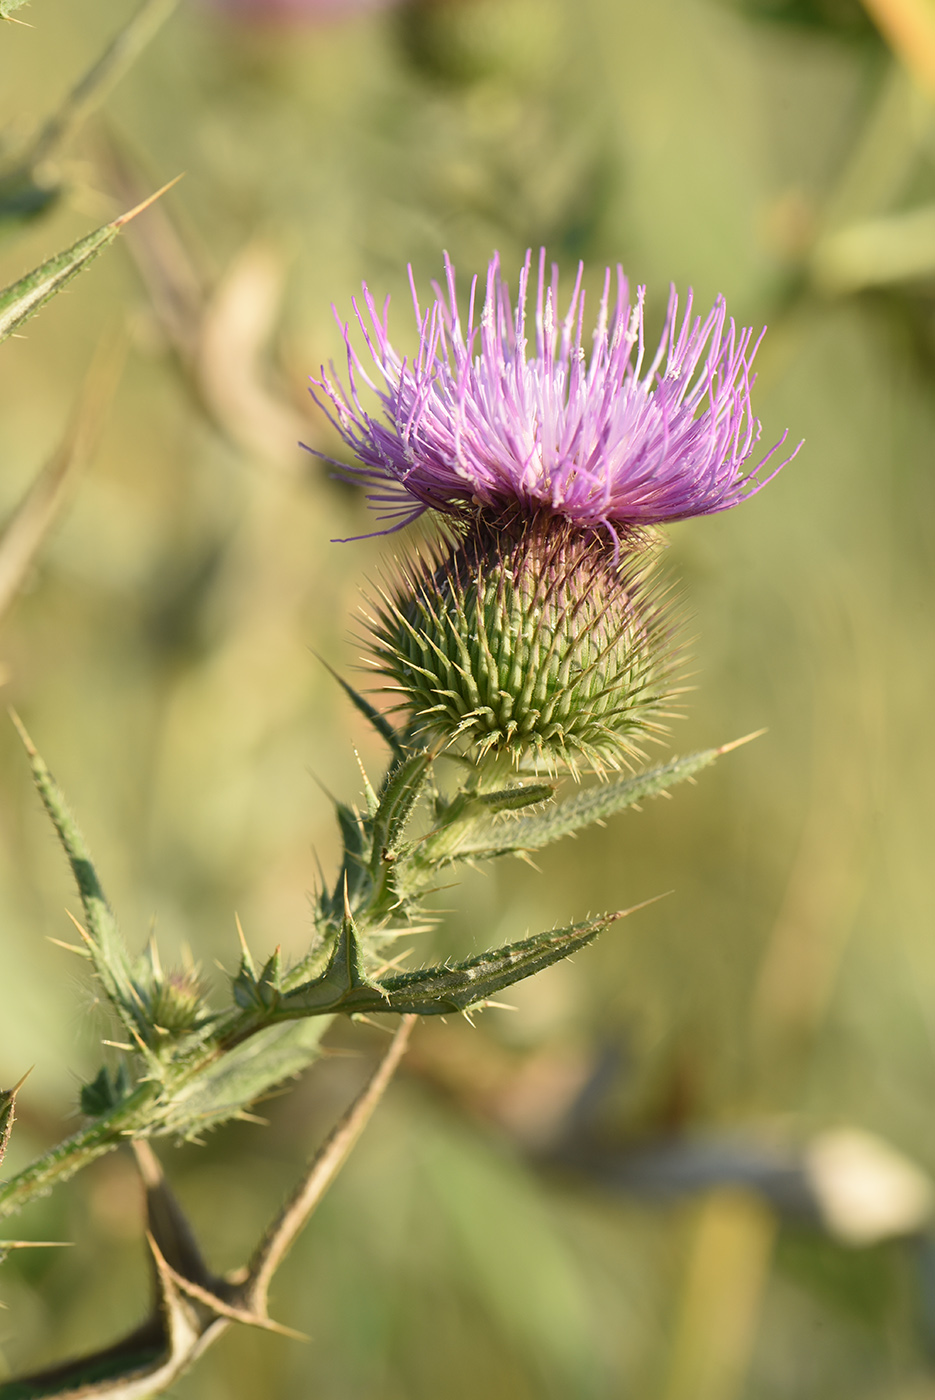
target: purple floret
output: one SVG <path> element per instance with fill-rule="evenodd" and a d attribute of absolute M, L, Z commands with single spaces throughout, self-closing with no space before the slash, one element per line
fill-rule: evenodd
<path fill-rule="evenodd" d="M 472 281 L 466 327 L 461 325 L 453 266 L 445 255 L 447 295 L 434 283 L 436 300 L 423 314 L 409 270 L 420 344 L 415 360 L 401 359 L 390 343 L 387 325 L 388 299 L 380 313 L 364 283 L 364 313 L 355 300 L 353 309 L 381 382 L 374 382 L 352 345 L 346 324 L 348 390 L 333 373 L 312 381 L 330 402 L 324 409 L 359 463 L 342 469 L 369 488 L 368 497 L 392 530 L 407 524 L 429 508 L 457 516 L 475 508 L 549 510 L 588 529 L 605 528 L 615 539 L 638 527 L 723 511 L 758 491 L 784 464 L 761 474 L 786 439 L 786 433 L 749 473 L 742 471 L 762 432 L 750 406 L 751 366 L 760 341 L 749 328 L 736 329 L 720 296 L 706 318 L 693 317 L 691 291 L 680 321 L 677 294 L 671 289 L 662 337 L 650 364 L 644 365 L 643 287 L 631 306 L 627 280 L 618 264 L 616 302 L 610 310 L 612 271 L 607 270 L 589 359 L 583 347 L 582 265 L 565 319 L 556 321 L 558 268 L 546 282 L 545 250 L 541 250 L 533 326 L 526 327 L 531 252 L 521 270 L 515 311 L 496 254 L 489 265 L 483 311 L 475 325 L 477 278 Z M 360 400 L 361 382 L 373 390 L 383 406 L 383 418 L 370 416 Z"/>

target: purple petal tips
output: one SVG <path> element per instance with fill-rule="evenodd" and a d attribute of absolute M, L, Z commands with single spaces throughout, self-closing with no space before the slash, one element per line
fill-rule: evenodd
<path fill-rule="evenodd" d="M 532 323 L 526 323 L 532 253 L 526 253 L 514 309 L 496 253 L 489 265 L 483 309 L 476 320 L 477 279 L 472 280 L 466 325 L 460 319 L 453 266 L 445 255 L 447 294 L 434 283 L 434 303 L 423 313 L 409 272 L 420 344 L 414 360 L 401 359 L 390 343 L 387 325 L 388 301 L 379 312 L 365 283 L 362 308 L 354 301 L 355 315 L 377 374 L 374 382 L 352 344 L 346 324 L 347 390 L 333 371 L 312 382 L 331 404 L 319 402 L 359 462 L 343 470 L 370 488 L 367 497 L 393 531 L 431 508 L 454 516 L 480 508 L 547 510 L 587 529 L 605 528 L 613 538 L 643 526 L 719 512 L 756 493 L 792 456 L 762 474 L 786 439 L 786 433 L 748 473 L 743 471 L 762 430 L 751 409 L 752 363 L 760 341 L 749 328 L 736 329 L 720 296 L 706 317 L 693 316 L 691 291 L 681 318 L 673 287 L 658 348 L 646 365 L 643 323 L 644 287 L 631 305 L 626 277 L 617 265 L 615 303 L 611 312 L 612 270 L 607 269 L 589 358 L 583 346 L 584 293 L 580 266 L 567 313 L 557 320 L 558 267 L 547 282 L 544 248 L 540 253 Z M 383 406 L 383 419 L 371 416 L 360 402 L 361 383 L 374 392 Z"/>

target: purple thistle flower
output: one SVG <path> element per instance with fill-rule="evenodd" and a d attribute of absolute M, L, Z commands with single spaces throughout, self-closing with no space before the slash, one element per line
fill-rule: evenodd
<path fill-rule="evenodd" d="M 366 317 L 355 300 L 353 310 L 379 375 L 375 383 L 351 344 L 350 327 L 344 325 L 349 389 L 323 371 L 313 383 L 330 401 L 330 409 L 316 398 L 360 463 L 341 469 L 370 488 L 368 498 L 389 523 L 387 534 L 431 508 L 455 516 L 479 507 L 496 512 L 520 506 L 532 512 L 544 509 L 590 530 L 603 527 L 615 540 L 643 526 L 723 511 L 757 492 L 795 453 L 762 477 L 761 472 L 786 440 L 786 433 L 750 472 L 743 472 L 762 430 L 751 409 L 752 362 L 762 337 L 735 327 L 720 296 L 706 318 L 693 317 L 691 291 L 681 320 L 673 286 L 660 343 L 649 365 L 644 365 L 644 287 L 632 306 L 623 270 L 618 264 L 616 304 L 610 309 L 612 274 L 607 268 L 589 360 L 584 350 L 581 264 L 565 319 L 557 321 L 558 268 L 547 282 L 544 248 L 540 253 L 533 329 L 526 321 L 532 253 L 527 252 L 514 309 L 496 253 L 489 265 L 483 310 L 476 324 L 477 277 L 472 281 L 466 327 L 460 320 L 452 262 L 445 256 L 447 295 L 433 282 L 436 300 L 423 314 L 409 270 L 420 344 L 414 360 L 401 359 L 389 342 L 388 299 L 380 313 L 364 283 Z M 367 412 L 360 399 L 361 381 L 378 395 L 386 421 Z M 531 357 L 527 335 L 535 334 Z"/>

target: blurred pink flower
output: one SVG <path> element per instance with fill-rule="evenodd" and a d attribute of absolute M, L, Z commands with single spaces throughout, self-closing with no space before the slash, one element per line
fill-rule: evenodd
<path fill-rule="evenodd" d="M 208 7 L 237 21 L 257 25 L 295 25 L 325 21 L 335 21 L 388 7 L 399 0 L 202 0 Z"/>

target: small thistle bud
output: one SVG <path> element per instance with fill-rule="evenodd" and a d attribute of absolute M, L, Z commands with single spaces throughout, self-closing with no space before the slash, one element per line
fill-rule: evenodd
<path fill-rule="evenodd" d="M 673 677 L 672 629 L 649 577 L 645 553 L 620 555 L 608 538 L 552 514 L 516 512 L 496 518 L 480 512 L 456 540 L 404 558 L 395 587 L 381 592 L 369 618 L 373 658 L 417 735 L 439 739 L 481 759 L 490 754 L 517 761 L 527 754 L 550 770 L 560 766 L 617 767 L 639 751 L 641 741 L 661 729 Z"/>
<path fill-rule="evenodd" d="M 156 1031 L 172 1036 L 181 1035 L 196 1027 L 203 1015 L 203 989 L 196 971 L 192 969 L 172 969 L 156 978 L 151 995 L 149 1011 L 151 1020 Z"/>

